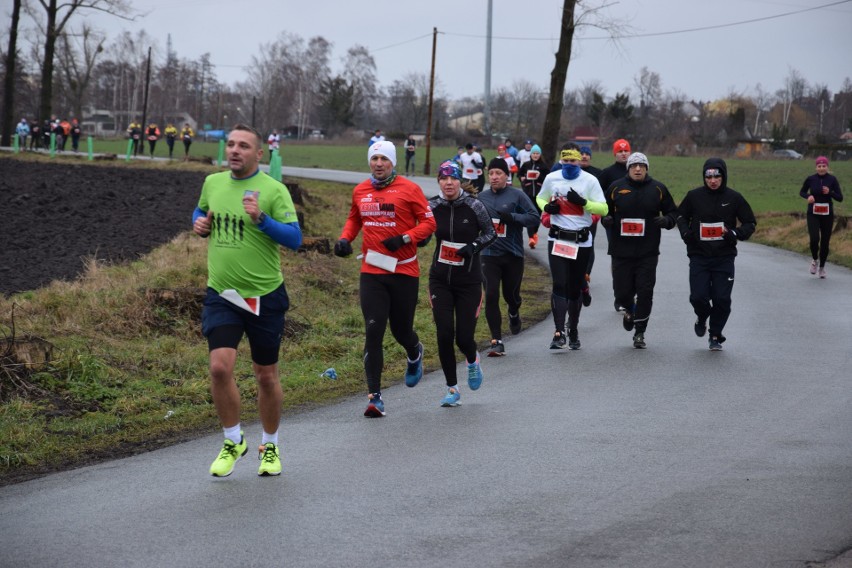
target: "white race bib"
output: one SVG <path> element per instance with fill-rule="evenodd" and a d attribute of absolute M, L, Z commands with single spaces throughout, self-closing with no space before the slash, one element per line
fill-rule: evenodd
<path fill-rule="evenodd" d="M 395 269 L 398 262 L 397 258 L 369 249 L 368 250 L 364 259 L 367 264 L 377 267 L 392 273 L 395 272 Z"/>
<path fill-rule="evenodd" d="M 574 260 L 577 258 L 579 247 L 576 243 L 560 240 L 555 240 L 552 247 L 551 252 L 552 255 L 569 259 Z"/>
<path fill-rule="evenodd" d="M 725 228 L 723 222 L 716 223 L 701 223 L 699 227 L 700 231 L 700 240 L 705 241 L 714 241 L 723 240 Z"/>
<path fill-rule="evenodd" d="M 460 266 L 464 264 L 464 258 L 458 255 L 457 251 L 465 246 L 465 243 L 459 243 L 444 241 L 442 241 L 439 251 L 438 258 L 438 262 L 454 266 Z"/>
<path fill-rule="evenodd" d="M 502 224 L 499 218 L 492 218 L 492 223 L 498 238 L 505 238 L 507 235 L 507 225 Z"/>
<path fill-rule="evenodd" d="M 829 215 L 830 208 L 828 203 L 814 203 L 812 209 L 813 215 Z"/>

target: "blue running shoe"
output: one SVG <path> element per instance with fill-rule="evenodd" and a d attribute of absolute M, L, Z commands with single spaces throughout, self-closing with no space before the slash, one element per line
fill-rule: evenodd
<path fill-rule="evenodd" d="M 451 387 L 447 387 L 447 391 L 444 397 L 441 402 L 441 407 L 455 407 L 460 405 L 460 394 L 458 388 L 455 386 Z"/>
<path fill-rule="evenodd" d="M 470 389 L 475 391 L 480 388 L 483 378 L 480 362 L 480 357 L 477 351 L 476 360 L 472 363 L 468 363 L 468 384 Z"/>
<path fill-rule="evenodd" d="M 372 393 L 368 395 L 369 401 L 368 405 L 364 413 L 364 417 L 377 418 L 386 416 L 384 404 L 380 393 Z"/>
<path fill-rule="evenodd" d="M 423 368 L 422 364 L 423 360 L 423 347 L 422 342 L 418 344 L 419 355 L 416 361 L 408 361 L 405 376 L 405 386 L 412 387 L 416 386 L 422 377 L 423 372 Z"/>

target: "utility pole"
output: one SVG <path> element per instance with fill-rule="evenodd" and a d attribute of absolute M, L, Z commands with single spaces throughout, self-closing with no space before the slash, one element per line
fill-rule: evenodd
<path fill-rule="evenodd" d="M 431 65 L 430 86 L 427 120 L 426 141 L 426 154 L 424 166 L 424 175 L 430 175 L 430 165 L 431 143 L 433 115 L 433 100 L 435 75 L 436 53 L 437 28 L 433 28 L 432 57 Z"/>
<path fill-rule="evenodd" d="M 491 111 L 490 107 L 491 77 L 491 62 L 492 40 L 492 22 L 493 0 L 488 0 L 487 7 L 486 53 L 485 72 L 484 103 L 484 127 L 485 133 L 489 138 L 490 144 L 491 130 L 490 117 Z"/>
<path fill-rule="evenodd" d="M 149 45 L 146 70 L 146 76 L 143 103 L 143 111 L 142 124 L 140 125 L 141 131 L 140 140 L 135 146 L 134 155 L 138 155 L 140 147 L 142 145 L 142 153 L 144 157 L 144 145 L 146 137 L 148 100 L 150 80 L 151 56 L 152 49 Z"/>

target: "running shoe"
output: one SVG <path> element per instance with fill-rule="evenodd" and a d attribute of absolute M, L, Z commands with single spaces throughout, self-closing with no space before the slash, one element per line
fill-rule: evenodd
<path fill-rule="evenodd" d="M 646 344 L 644 338 L 644 334 L 641 332 L 636 332 L 633 337 L 633 345 L 635 349 L 646 349 Z"/>
<path fill-rule="evenodd" d="M 475 362 L 468 364 L 468 384 L 470 389 L 474 391 L 480 388 L 483 378 L 480 361 L 479 353 L 477 353 Z"/>
<path fill-rule="evenodd" d="M 826 277 L 826 271 L 824 267 L 820 267 L 819 270 L 819 278 L 821 279 L 825 279 Z"/>
<path fill-rule="evenodd" d="M 703 337 L 707 330 L 706 319 L 698 318 L 694 324 L 694 330 L 695 334 L 699 337 Z"/>
<path fill-rule="evenodd" d="M 624 310 L 623 315 L 623 326 L 626 331 L 632 331 L 634 328 L 634 315 L 632 310 Z"/>
<path fill-rule="evenodd" d="M 719 337 L 715 336 L 711 336 L 709 339 L 709 349 L 712 351 L 720 351 L 723 349 L 722 342 Z"/>
<path fill-rule="evenodd" d="M 539 239 L 538 234 L 533 234 L 529 239 L 529 248 L 531 249 L 535 249 Z"/>
<path fill-rule="evenodd" d="M 564 349 L 566 345 L 566 338 L 564 333 L 557 331 L 554 334 L 550 347 L 551 350 L 555 350 Z"/>
<path fill-rule="evenodd" d="M 239 445 L 229 439 L 225 439 L 222 450 L 219 455 L 210 466 L 210 475 L 218 477 L 226 477 L 231 474 L 237 462 L 241 457 L 247 453 L 247 444 L 241 431 L 241 439 Z"/>
<path fill-rule="evenodd" d="M 817 260 L 815 259 L 810 263 L 810 267 L 809 270 L 811 275 L 813 275 L 817 274 Z"/>
<path fill-rule="evenodd" d="M 592 298 L 590 293 L 590 289 L 587 285 L 582 291 L 582 303 L 584 307 L 589 307 L 592 302 Z"/>
<path fill-rule="evenodd" d="M 568 345 L 569 349 L 574 350 L 578 350 L 581 346 L 578 335 L 578 329 L 569 329 L 568 334 Z"/>
<path fill-rule="evenodd" d="M 522 326 L 522 322 L 519 313 L 513 315 L 512 313 L 508 314 L 509 326 L 510 332 L 514 335 L 518 335 L 521 331 Z"/>
<path fill-rule="evenodd" d="M 275 476 L 280 475 L 282 469 L 280 459 L 278 447 L 273 443 L 269 442 L 264 445 L 259 446 L 258 458 L 261 462 L 258 472 L 258 476 Z"/>
<path fill-rule="evenodd" d="M 460 405 L 460 396 L 458 388 L 454 386 L 455 387 L 447 387 L 447 391 L 441 402 L 441 407 L 456 407 Z"/>
<path fill-rule="evenodd" d="M 502 341 L 497 339 L 492 339 L 491 342 L 490 348 L 488 353 L 488 357 L 499 357 L 505 355 L 505 349 Z"/>
<path fill-rule="evenodd" d="M 369 402 L 367 407 L 364 412 L 364 417 L 377 418 L 386 416 L 385 407 L 380 393 L 372 393 L 368 395 Z"/>
<path fill-rule="evenodd" d="M 423 373 L 423 346 L 421 342 L 418 345 L 419 357 L 414 361 L 408 361 L 405 376 L 405 386 L 412 387 L 416 386 L 422 377 Z"/>

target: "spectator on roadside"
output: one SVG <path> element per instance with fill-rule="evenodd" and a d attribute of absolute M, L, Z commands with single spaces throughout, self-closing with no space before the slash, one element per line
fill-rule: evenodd
<path fill-rule="evenodd" d="M 16 134 L 18 138 L 19 146 L 20 150 L 26 150 L 27 146 L 27 140 L 30 135 L 30 127 L 26 119 L 27 118 L 22 118 L 16 126 Z"/>
<path fill-rule="evenodd" d="M 415 164 L 415 159 L 416 141 L 413 134 L 409 134 L 405 144 L 405 158 L 406 162 L 405 169 L 406 175 L 415 174 L 416 165 Z"/>
<path fill-rule="evenodd" d="M 280 143 L 280 136 L 275 128 L 272 132 L 267 139 L 267 143 L 269 152 L 269 159 L 271 164 L 272 153 L 279 151 Z"/>
<path fill-rule="evenodd" d="M 169 122 L 164 130 L 164 133 L 169 151 L 169 159 L 173 159 L 173 151 L 176 138 L 177 138 L 178 132 L 176 128 L 173 123 Z"/>
<path fill-rule="evenodd" d="M 183 127 L 181 131 L 181 136 L 183 143 L 185 151 L 185 160 L 188 159 L 190 147 L 192 144 L 195 134 L 193 130 L 188 122 L 186 122 Z"/>
<path fill-rule="evenodd" d="M 157 141 L 160 139 L 161 133 L 156 123 L 150 123 L 146 130 L 146 137 L 148 141 L 150 152 L 151 157 L 153 158 Z"/>
<path fill-rule="evenodd" d="M 79 152 L 79 143 L 82 132 L 81 127 L 77 119 L 75 117 L 71 122 L 71 132 L 72 148 L 74 152 Z"/>
<path fill-rule="evenodd" d="M 33 121 L 31 128 L 31 133 L 29 145 L 29 150 L 33 151 L 39 149 L 41 146 L 42 141 L 41 132 L 41 128 L 38 123 L 38 121 Z"/>
<path fill-rule="evenodd" d="M 385 137 L 382 135 L 382 131 L 380 129 L 376 129 L 374 135 L 370 138 L 369 143 L 370 146 L 378 142 L 385 141 Z"/>
<path fill-rule="evenodd" d="M 64 119 L 59 122 L 59 132 L 61 135 L 61 139 L 59 143 L 61 151 L 65 151 L 67 141 L 70 136 L 71 130 L 71 123 Z"/>

